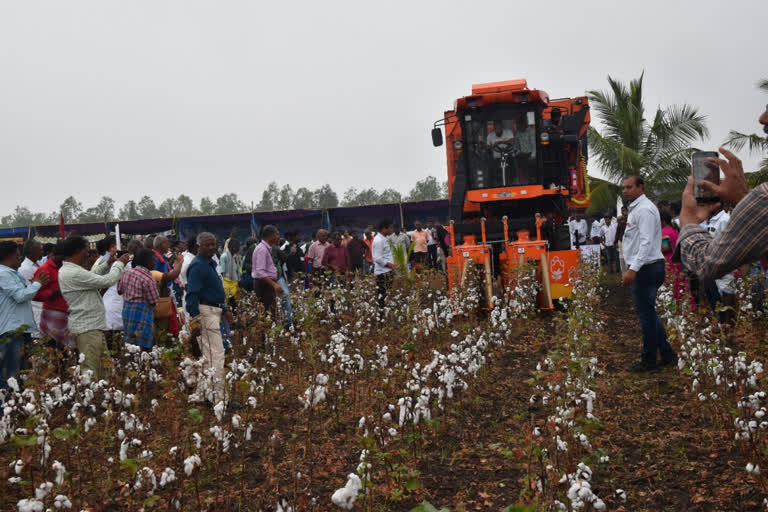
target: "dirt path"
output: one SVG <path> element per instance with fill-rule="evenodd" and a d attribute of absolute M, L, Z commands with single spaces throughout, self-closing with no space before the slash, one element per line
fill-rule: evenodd
<path fill-rule="evenodd" d="M 733 449 L 725 432 L 718 430 L 704 408 L 700 407 L 689 391 L 690 380 L 677 369 L 666 369 L 658 373 L 636 375 L 625 370 L 639 359 L 642 343 L 639 324 L 633 312 L 629 291 L 613 282 L 609 287 L 602 318 L 609 330 L 599 343 L 599 357 L 604 367 L 604 374 L 597 387 L 598 400 L 597 413 L 605 427 L 598 437 L 611 458 L 610 462 L 596 473 L 595 485 L 607 499 L 616 488 L 624 489 L 629 497 L 624 509 L 634 511 L 684 510 L 697 511 L 732 511 L 761 510 L 759 497 L 744 470 L 747 461 Z M 620 509 L 619 501 L 606 499 L 609 509 Z"/>
<path fill-rule="evenodd" d="M 629 292 L 612 281 L 606 284 L 607 294 L 599 317 L 607 328 L 594 350 L 604 371 L 596 386 L 598 400 L 594 412 L 603 422 L 603 430 L 593 435 L 595 448 L 604 450 L 610 457 L 609 463 L 594 467 L 593 489 L 606 503 L 608 510 L 646 511 L 760 511 L 761 497 L 743 469 L 747 462 L 742 455 L 734 450 L 725 432 L 718 429 L 687 389 L 689 380 L 676 369 L 667 369 L 655 374 L 632 374 L 625 370 L 639 358 L 641 343 L 639 324 L 634 314 Z M 402 502 L 405 511 L 425 498 L 436 506 L 459 510 L 500 510 L 509 505 L 520 503 L 525 467 L 520 458 L 524 423 L 531 418 L 528 402 L 532 389 L 526 381 L 549 345 L 557 342 L 557 333 L 550 333 L 551 323 L 544 317 L 530 322 L 530 329 L 504 348 L 471 393 L 466 394 L 461 408 L 454 411 L 454 420 L 448 431 L 434 437 L 426 459 L 419 465 L 421 489 Z M 615 495 L 616 488 L 626 490 L 627 500 L 624 504 Z"/>

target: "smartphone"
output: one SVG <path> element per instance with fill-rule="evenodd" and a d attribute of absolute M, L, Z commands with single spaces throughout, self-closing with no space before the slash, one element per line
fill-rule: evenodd
<path fill-rule="evenodd" d="M 717 163 L 707 160 L 711 158 L 719 158 L 718 152 L 706 151 L 701 151 L 692 153 L 692 165 L 694 180 L 694 194 L 697 202 L 706 203 L 717 202 L 721 200 L 715 194 L 700 186 L 701 181 L 705 180 L 715 184 L 720 184 L 720 170 Z"/>

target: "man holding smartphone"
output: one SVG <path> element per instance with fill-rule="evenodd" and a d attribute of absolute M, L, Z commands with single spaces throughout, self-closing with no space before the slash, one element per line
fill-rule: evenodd
<path fill-rule="evenodd" d="M 661 250 L 662 237 L 660 216 L 657 207 L 644 195 L 644 182 L 641 176 L 632 176 L 625 179 L 622 186 L 622 193 L 625 201 L 629 202 L 629 213 L 623 240 L 623 254 L 628 268 L 623 277 L 622 284 L 631 286 L 631 292 L 636 313 L 641 324 L 643 342 L 642 357 L 641 361 L 630 368 L 631 372 L 642 373 L 658 370 L 657 351 L 661 357 L 661 366 L 673 366 L 677 364 L 678 357 L 668 342 L 666 332 L 656 311 L 656 295 L 665 278 L 665 259 Z"/>
<path fill-rule="evenodd" d="M 722 201 L 727 201 L 736 205 L 731 214 L 730 222 L 714 240 L 699 224 L 710 215 L 716 205 L 698 203 L 695 196 L 693 175 L 689 179 L 688 184 L 683 194 L 680 221 L 682 227 L 679 240 L 682 261 L 684 266 L 695 273 L 701 279 L 717 279 L 740 266 L 758 259 L 768 251 L 768 182 L 748 191 L 741 160 L 728 150 L 720 147 L 719 151 L 725 158 L 714 159 L 725 177 L 719 185 L 706 181 L 700 183 L 701 187 L 709 190 Z M 758 120 L 763 126 L 764 133 L 768 134 L 768 104 Z"/>

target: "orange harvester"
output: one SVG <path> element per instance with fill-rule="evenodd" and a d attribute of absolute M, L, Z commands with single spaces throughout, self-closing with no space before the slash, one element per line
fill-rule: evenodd
<path fill-rule="evenodd" d="M 457 99 L 454 108 L 435 124 L 432 135 L 435 147 L 444 144 L 440 126 L 444 126 L 448 169 L 450 250 L 447 259 L 449 284 L 452 289 L 462 286 L 473 272 L 480 270 L 487 308 L 493 308 L 492 298 L 503 287 L 514 286 L 517 270 L 528 265 L 535 265 L 540 283 L 540 308 L 553 309 L 553 300 L 571 295 L 569 279 L 579 260 L 579 249 L 572 249 L 567 220 L 571 213 L 584 211 L 589 205 L 589 186 L 587 180 L 587 130 L 590 122 L 589 105 L 586 97 L 550 100 L 546 92 L 528 88 L 525 79 L 510 81 L 473 85 L 472 95 Z"/>

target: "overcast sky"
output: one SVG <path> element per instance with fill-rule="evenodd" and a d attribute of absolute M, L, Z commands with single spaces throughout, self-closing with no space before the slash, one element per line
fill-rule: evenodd
<path fill-rule="evenodd" d="M 605 88 L 607 74 L 626 81 L 645 71 L 645 106 L 690 102 L 707 115 L 712 138 L 700 147 L 716 148 L 730 129 L 758 132 L 757 118 L 768 100 L 754 85 L 768 74 L 764 59 L 768 0 L 723 0 L 619 2 L 422 1 L 350 2 L 170 1 L 0 1 L 0 172 L 5 185 L 0 214 L 7 214 L 19 203 L 38 211 L 54 211 L 67 195 L 75 195 L 87 208 L 107 194 L 120 204 L 148 193 L 157 201 L 184 193 L 196 200 L 236 191 L 245 202 L 258 201 L 267 182 L 314 188 L 328 182 L 340 195 L 347 187 L 393 187 L 405 193 L 416 180 L 431 174 L 445 180 L 445 148 L 432 148 L 428 130 L 457 97 L 469 94 L 473 83 L 520 78 L 556 97 L 583 95 L 586 89 Z M 752 168 L 759 160 L 743 156 Z"/>

